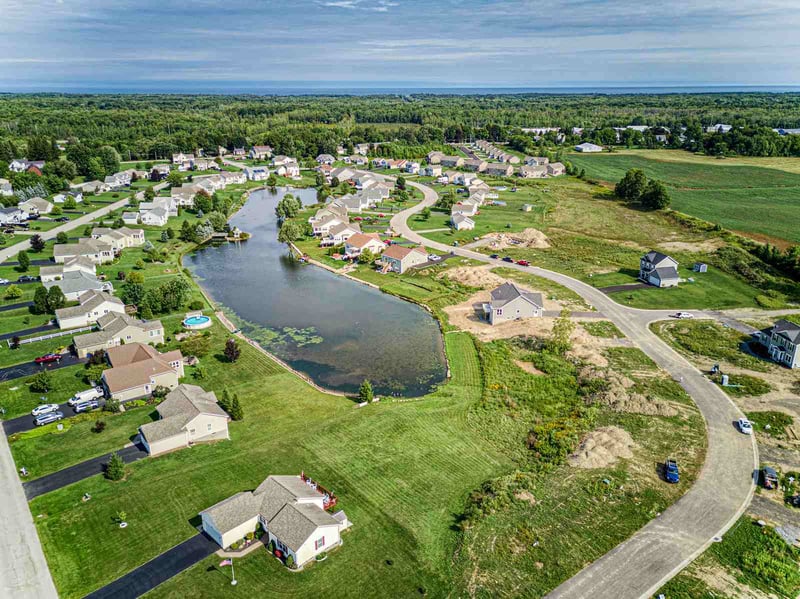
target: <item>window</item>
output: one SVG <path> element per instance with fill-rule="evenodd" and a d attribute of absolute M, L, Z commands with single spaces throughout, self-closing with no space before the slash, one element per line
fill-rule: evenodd
<path fill-rule="evenodd" d="M 324 536 L 319 539 L 315 541 L 315 550 L 317 550 L 325 546 L 325 540 Z"/>
<path fill-rule="evenodd" d="M 212 430 L 212 425 L 213 424 L 209 423 L 208 422 L 207 427 L 208 432 L 211 432 Z"/>

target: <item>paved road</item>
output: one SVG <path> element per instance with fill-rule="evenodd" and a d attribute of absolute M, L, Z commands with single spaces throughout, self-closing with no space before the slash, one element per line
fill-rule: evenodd
<path fill-rule="evenodd" d="M 37 333 L 51 331 L 59 327 L 55 324 L 49 324 L 40 326 L 24 329 L 9 333 L 0 334 L 0 341 L 12 338 L 16 336 L 23 337 Z"/>
<path fill-rule="evenodd" d="M 54 370 L 78 364 L 85 364 L 88 359 L 82 359 L 70 354 L 66 354 L 59 363 L 44 365 L 39 365 L 32 361 L 25 363 L 3 368 L 0 369 L 0 382 L 8 381 L 33 375 L 42 370 Z M 2 404 L 2 397 L 0 397 L 0 407 Z"/>
<path fill-rule="evenodd" d="M 54 264 L 54 261 L 49 259 L 30 259 L 30 265 L 35 266 L 45 266 Z M 16 266 L 20 263 L 15 260 L 13 261 L 9 261 L 3 262 L 2 266 Z M 16 282 L 15 282 L 15 284 L 21 284 Z M 13 255 L 16 256 L 16 254 Z"/>
<path fill-rule="evenodd" d="M 188 568 L 213 554 L 219 547 L 211 538 L 200 533 L 176 546 L 119 579 L 100 589 L 86 596 L 85 599 L 135 599 L 144 594 Z"/>
<path fill-rule="evenodd" d="M 21 302 L 13 304 L 9 304 L 4 306 L 0 306 L 0 312 L 3 312 L 23 308 L 29 307 L 33 305 L 33 301 L 27 301 L 25 302 Z"/>
<path fill-rule="evenodd" d="M 29 501 L 39 496 L 102 473 L 112 454 L 108 453 L 77 464 L 51 474 L 23 483 L 24 492 Z M 145 449 L 137 445 L 132 445 L 118 451 L 123 460 L 127 464 L 143 459 L 148 455 Z M 24 463 L 18 466 L 23 467 Z"/>
<path fill-rule="evenodd" d="M 727 396 L 687 361 L 649 330 L 649 322 L 666 318 L 675 311 L 652 311 L 629 308 L 618 304 L 601 291 L 571 277 L 540 268 L 503 264 L 556 282 L 576 292 L 608 318 L 638 347 L 674 378 L 694 400 L 706 421 L 708 445 L 706 459 L 694 485 L 682 498 L 624 542 L 551 592 L 550 597 L 608 599 L 648 597 L 705 550 L 715 537 L 723 534 L 748 507 L 754 491 L 753 473 L 759 463 L 754 437 L 737 434 L 733 423 L 743 415 Z M 458 255 L 485 262 L 494 262 L 485 255 L 462 248 L 455 248 L 431 241 L 410 230 L 406 222 L 410 216 L 434 204 L 437 198 L 436 192 L 424 185 L 408 182 L 425 193 L 425 200 L 391 218 L 391 227 L 406 238 L 442 251 L 453 251 Z"/>

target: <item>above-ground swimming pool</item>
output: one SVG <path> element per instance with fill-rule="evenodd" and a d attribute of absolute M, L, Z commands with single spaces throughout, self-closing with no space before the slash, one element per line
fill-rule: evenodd
<path fill-rule="evenodd" d="M 183 326 L 188 329 L 203 329 L 211 326 L 211 320 L 209 316 L 201 315 L 188 315 L 183 321 Z"/>

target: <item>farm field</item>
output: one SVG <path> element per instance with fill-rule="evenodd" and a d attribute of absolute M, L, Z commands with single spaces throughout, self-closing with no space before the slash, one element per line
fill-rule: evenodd
<path fill-rule="evenodd" d="M 599 179 L 613 184 L 620 180 L 629 168 L 641 168 L 648 177 L 661 180 L 668 188 L 673 200 L 672 208 L 717 224 L 732 230 L 795 243 L 800 242 L 800 234 L 794 225 L 800 204 L 800 159 L 738 158 L 720 160 L 705 156 L 696 156 L 687 152 L 663 150 L 651 152 L 623 151 L 588 155 L 570 154 L 569 160 L 578 167 L 586 169 L 587 177 Z"/>

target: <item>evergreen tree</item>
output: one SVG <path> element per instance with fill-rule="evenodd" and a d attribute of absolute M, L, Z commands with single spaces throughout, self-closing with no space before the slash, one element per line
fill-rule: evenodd
<path fill-rule="evenodd" d="M 226 342 L 224 350 L 224 354 L 229 362 L 236 362 L 240 356 L 241 352 L 237 340 L 233 338 L 229 338 Z"/>
<path fill-rule="evenodd" d="M 234 421 L 239 421 L 243 420 L 244 416 L 243 408 L 242 408 L 237 394 L 234 394 L 231 401 L 231 408 L 229 413 L 231 417 Z"/>
<path fill-rule="evenodd" d="M 34 234 L 30 239 L 30 244 L 33 251 L 38 253 L 43 251 L 46 247 L 46 243 L 44 239 L 38 234 Z"/>
<path fill-rule="evenodd" d="M 25 272 L 29 269 L 30 265 L 30 260 L 29 256 L 27 252 L 23 250 L 19 252 L 17 256 L 18 266 L 18 270 L 21 272 Z"/>
<path fill-rule="evenodd" d="M 65 244 L 69 242 L 69 238 L 67 233 L 62 231 L 57 234 L 56 240 L 57 244 Z"/>
<path fill-rule="evenodd" d="M 115 481 L 121 480 L 125 477 L 126 471 L 125 464 L 120 455 L 116 452 L 114 452 L 107 463 L 105 470 L 105 477 L 110 480 Z"/>
<path fill-rule="evenodd" d="M 374 397 L 373 389 L 370 381 L 365 379 L 360 386 L 359 391 L 359 398 L 361 402 L 365 402 L 369 403 L 373 401 Z"/>

